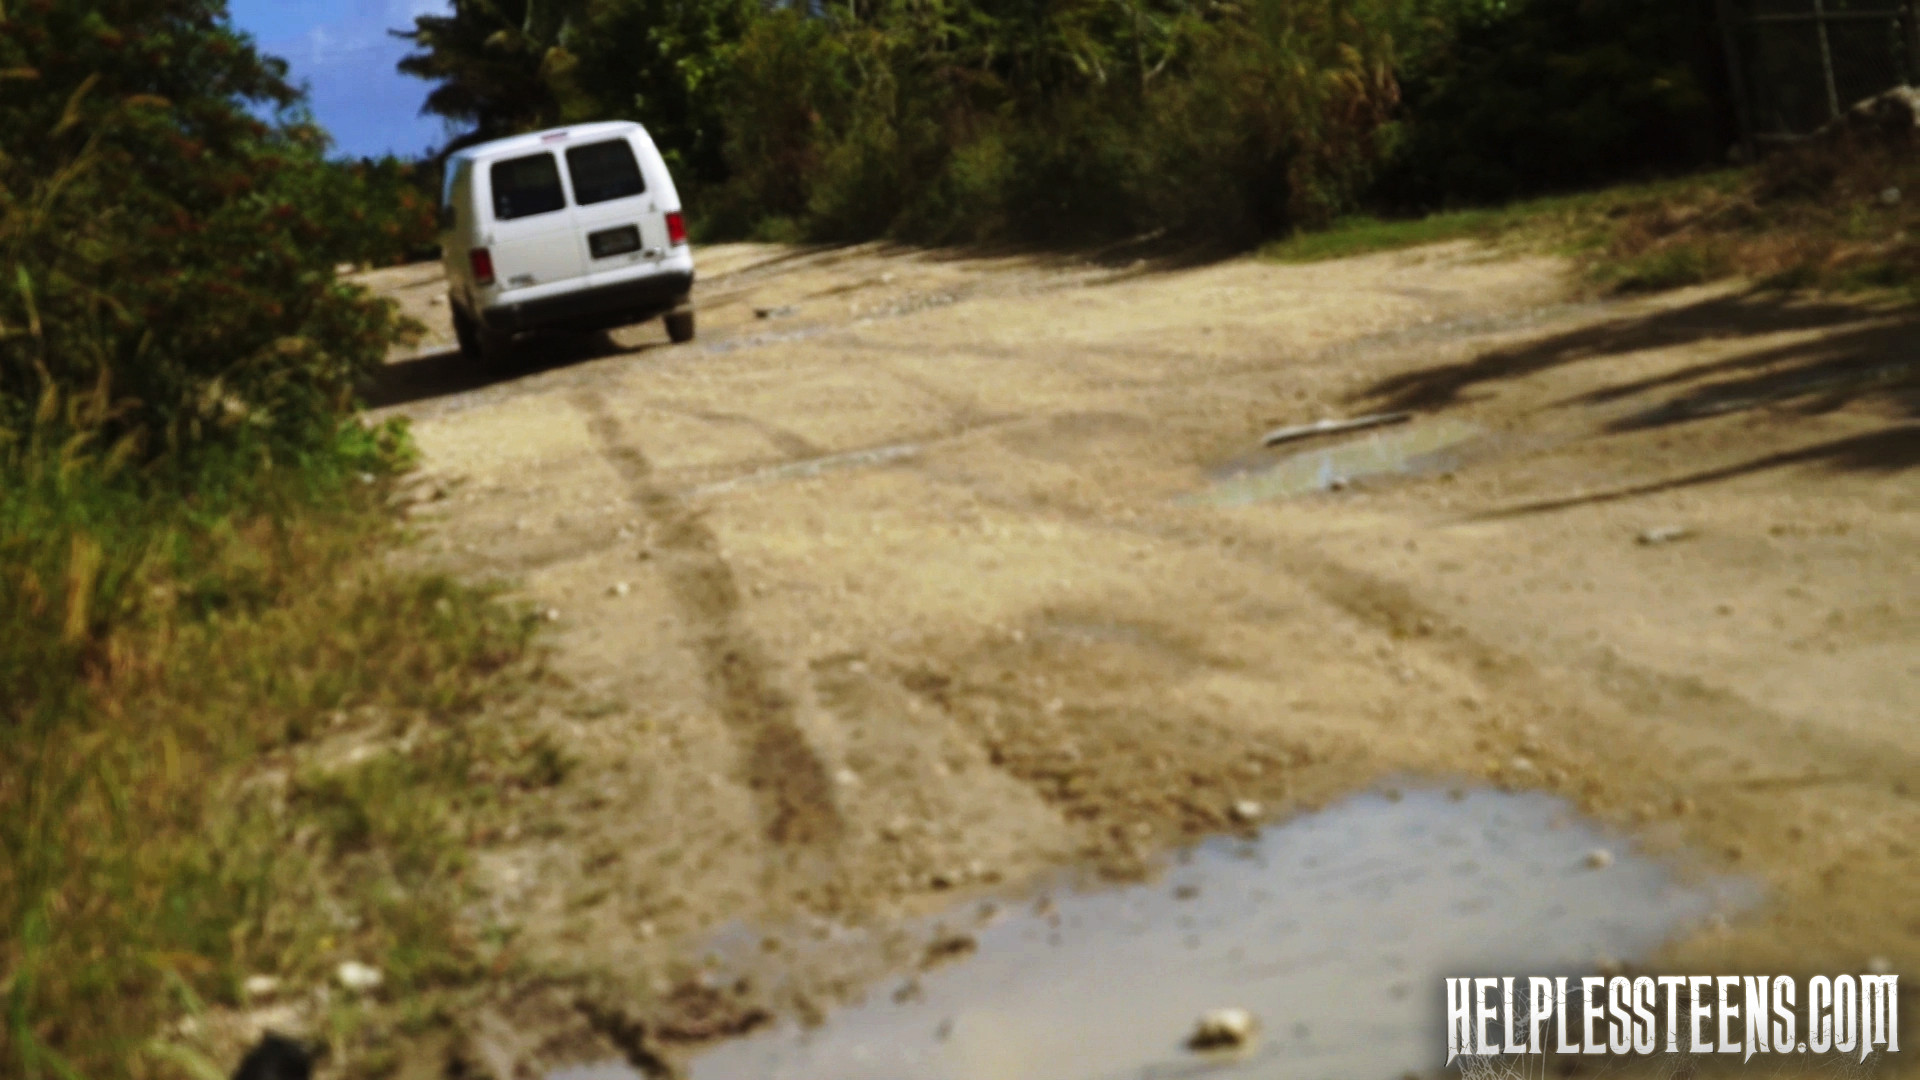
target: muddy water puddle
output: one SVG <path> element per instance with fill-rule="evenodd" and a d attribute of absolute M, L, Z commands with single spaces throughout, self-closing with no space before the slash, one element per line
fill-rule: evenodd
<path fill-rule="evenodd" d="M 1621 839 L 1579 819 L 1565 803 L 1542 794 L 1410 792 L 1403 796 L 1367 795 L 1269 829 L 1255 840 L 1215 839 L 1182 854 L 1156 882 L 1116 890 L 1067 893 L 1019 905 L 978 931 L 973 954 L 916 976 L 876 987 L 865 1002 L 836 1011 L 818 1029 L 778 1026 L 713 1049 L 693 1062 L 693 1080 L 1135 1080 L 1188 1076 L 1383 1080 L 1436 1066 L 1442 1057 L 1443 977 L 1464 974 L 1590 974 L 1597 966 L 1645 957 L 1670 938 L 1753 903 L 1753 886 L 1733 879 L 1683 880 L 1664 864 L 1632 854 Z M 1233 1058 L 1202 1057 L 1182 1046 L 1196 1016 L 1224 1006 L 1247 1009 L 1261 1026 L 1254 1045 Z"/>
<path fill-rule="evenodd" d="M 1491 452 L 1492 440 L 1481 427 L 1454 419 L 1437 419 L 1371 433 L 1324 446 L 1275 452 L 1262 450 L 1232 460 L 1211 471 L 1211 486 L 1183 501 L 1205 505 L 1239 506 L 1333 490 L 1370 480 L 1431 475 L 1454 470 Z"/>

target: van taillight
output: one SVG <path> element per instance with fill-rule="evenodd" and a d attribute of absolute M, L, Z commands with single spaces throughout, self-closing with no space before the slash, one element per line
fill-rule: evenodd
<path fill-rule="evenodd" d="M 675 211 L 666 214 L 665 219 L 670 244 L 676 246 L 687 244 L 687 231 L 684 217 L 681 212 Z"/>
<path fill-rule="evenodd" d="M 494 282 L 495 274 L 489 250 L 485 248 L 473 248 L 470 253 L 470 261 L 472 270 L 476 283 L 482 285 L 490 285 Z"/>

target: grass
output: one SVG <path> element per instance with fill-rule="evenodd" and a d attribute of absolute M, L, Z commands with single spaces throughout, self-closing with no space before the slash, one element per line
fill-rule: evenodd
<path fill-rule="evenodd" d="M 1304 232 L 1268 245 L 1259 254 L 1274 261 L 1306 263 L 1456 240 L 1474 240 L 1512 248 L 1560 253 L 1572 258 L 1589 287 L 1604 293 L 1650 292 L 1739 277 L 1766 288 L 1896 292 L 1920 298 L 1920 154 L 1867 136 L 1847 136 L 1780 152 L 1757 166 L 1521 202 L 1498 208 L 1454 211 L 1410 219 L 1349 218 L 1319 232 Z"/>
<path fill-rule="evenodd" d="M 1504 206 L 1453 210 L 1420 217 L 1384 219 L 1365 215 L 1341 219 L 1325 230 L 1304 231 L 1262 247 L 1260 256 L 1280 262 L 1308 263 L 1458 240 L 1500 241 L 1516 239 L 1573 255 L 1591 251 L 1604 243 L 1607 223 L 1631 214 L 1635 209 L 1736 187 L 1744 175 L 1738 171 L 1718 171 L 1689 177 L 1518 201 Z"/>
<path fill-rule="evenodd" d="M 1262 247 L 1260 255 L 1278 262 L 1310 263 L 1465 239 L 1492 239 L 1507 227 L 1509 215 L 1505 210 L 1478 209 L 1441 213 L 1417 218 L 1383 219 L 1367 215 L 1341 219 L 1325 230 L 1300 232 Z"/>
<path fill-rule="evenodd" d="M 331 445 L 268 467 L 257 454 L 235 453 L 168 474 L 136 475 L 76 446 L 14 448 L 0 466 L 0 674 L 8 690 L 0 721 L 0 1072 L 26 1077 L 225 1075 L 210 1059 L 231 1049 L 191 1036 L 196 1015 L 243 1003 L 247 976 L 270 975 L 302 994 L 351 958 L 381 968 L 396 1016 L 431 1017 L 435 998 L 486 971 L 501 943 L 461 930 L 463 851 L 520 789 L 551 783 L 564 767 L 481 706 L 512 692 L 527 671 L 531 621 L 488 594 L 443 578 L 392 569 L 381 557 L 400 537 L 386 497 L 408 454 L 403 431 L 346 425 Z M 327 1040 L 355 1073 L 379 1073 L 383 1007 L 338 995 L 325 1018 Z"/>

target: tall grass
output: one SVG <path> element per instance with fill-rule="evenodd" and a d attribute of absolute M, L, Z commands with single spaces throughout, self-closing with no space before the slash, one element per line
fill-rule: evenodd
<path fill-rule="evenodd" d="M 477 946 L 456 931 L 460 841 L 494 788 L 472 780 L 511 752 L 499 725 L 472 721 L 523 652 L 529 624 L 476 590 L 390 568 L 382 557 L 400 538 L 384 497 L 411 454 L 403 428 L 366 428 L 352 418 L 355 389 L 406 331 L 390 307 L 335 279 L 326 215 L 342 175 L 323 166 L 324 136 L 298 118 L 267 124 L 250 107 L 297 105 L 283 72 L 228 26 L 220 0 L 77 0 L 0 8 L 0 1076 L 141 1078 L 196 1070 L 178 1022 L 209 1006 L 239 1002 L 242 978 L 260 972 L 310 987 L 343 958 L 382 965 L 396 990 L 417 999 L 473 970 Z M 323 750 L 346 739 L 366 744 L 370 757 L 333 760 Z"/>
<path fill-rule="evenodd" d="M 305 462 L 264 470 L 244 448 L 205 458 L 191 471 L 136 475 L 84 450 L 84 440 L 14 447 L 0 469 L 0 677 L 9 691 L 0 707 L 0 1062 L 26 1076 L 131 1076 L 156 1065 L 168 1024 L 209 1003 L 236 1002 L 244 976 L 264 972 L 311 984 L 344 957 L 380 964 L 403 994 L 464 976 L 475 964 L 473 945 L 452 935 L 463 811 L 477 800 L 467 770 L 501 752 L 462 724 L 522 652 L 529 624 L 471 588 L 385 569 L 377 557 L 396 537 L 381 498 L 404 445 L 393 431 L 369 432 L 350 424 Z M 388 739 L 406 734 L 405 749 L 324 773 L 295 767 L 300 748 L 329 737 Z"/>

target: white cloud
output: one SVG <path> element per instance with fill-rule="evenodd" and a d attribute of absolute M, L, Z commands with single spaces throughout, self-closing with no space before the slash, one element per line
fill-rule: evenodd
<path fill-rule="evenodd" d="M 394 27 L 411 26 L 416 16 L 445 13 L 451 6 L 449 0 L 387 0 L 387 22 Z"/>

